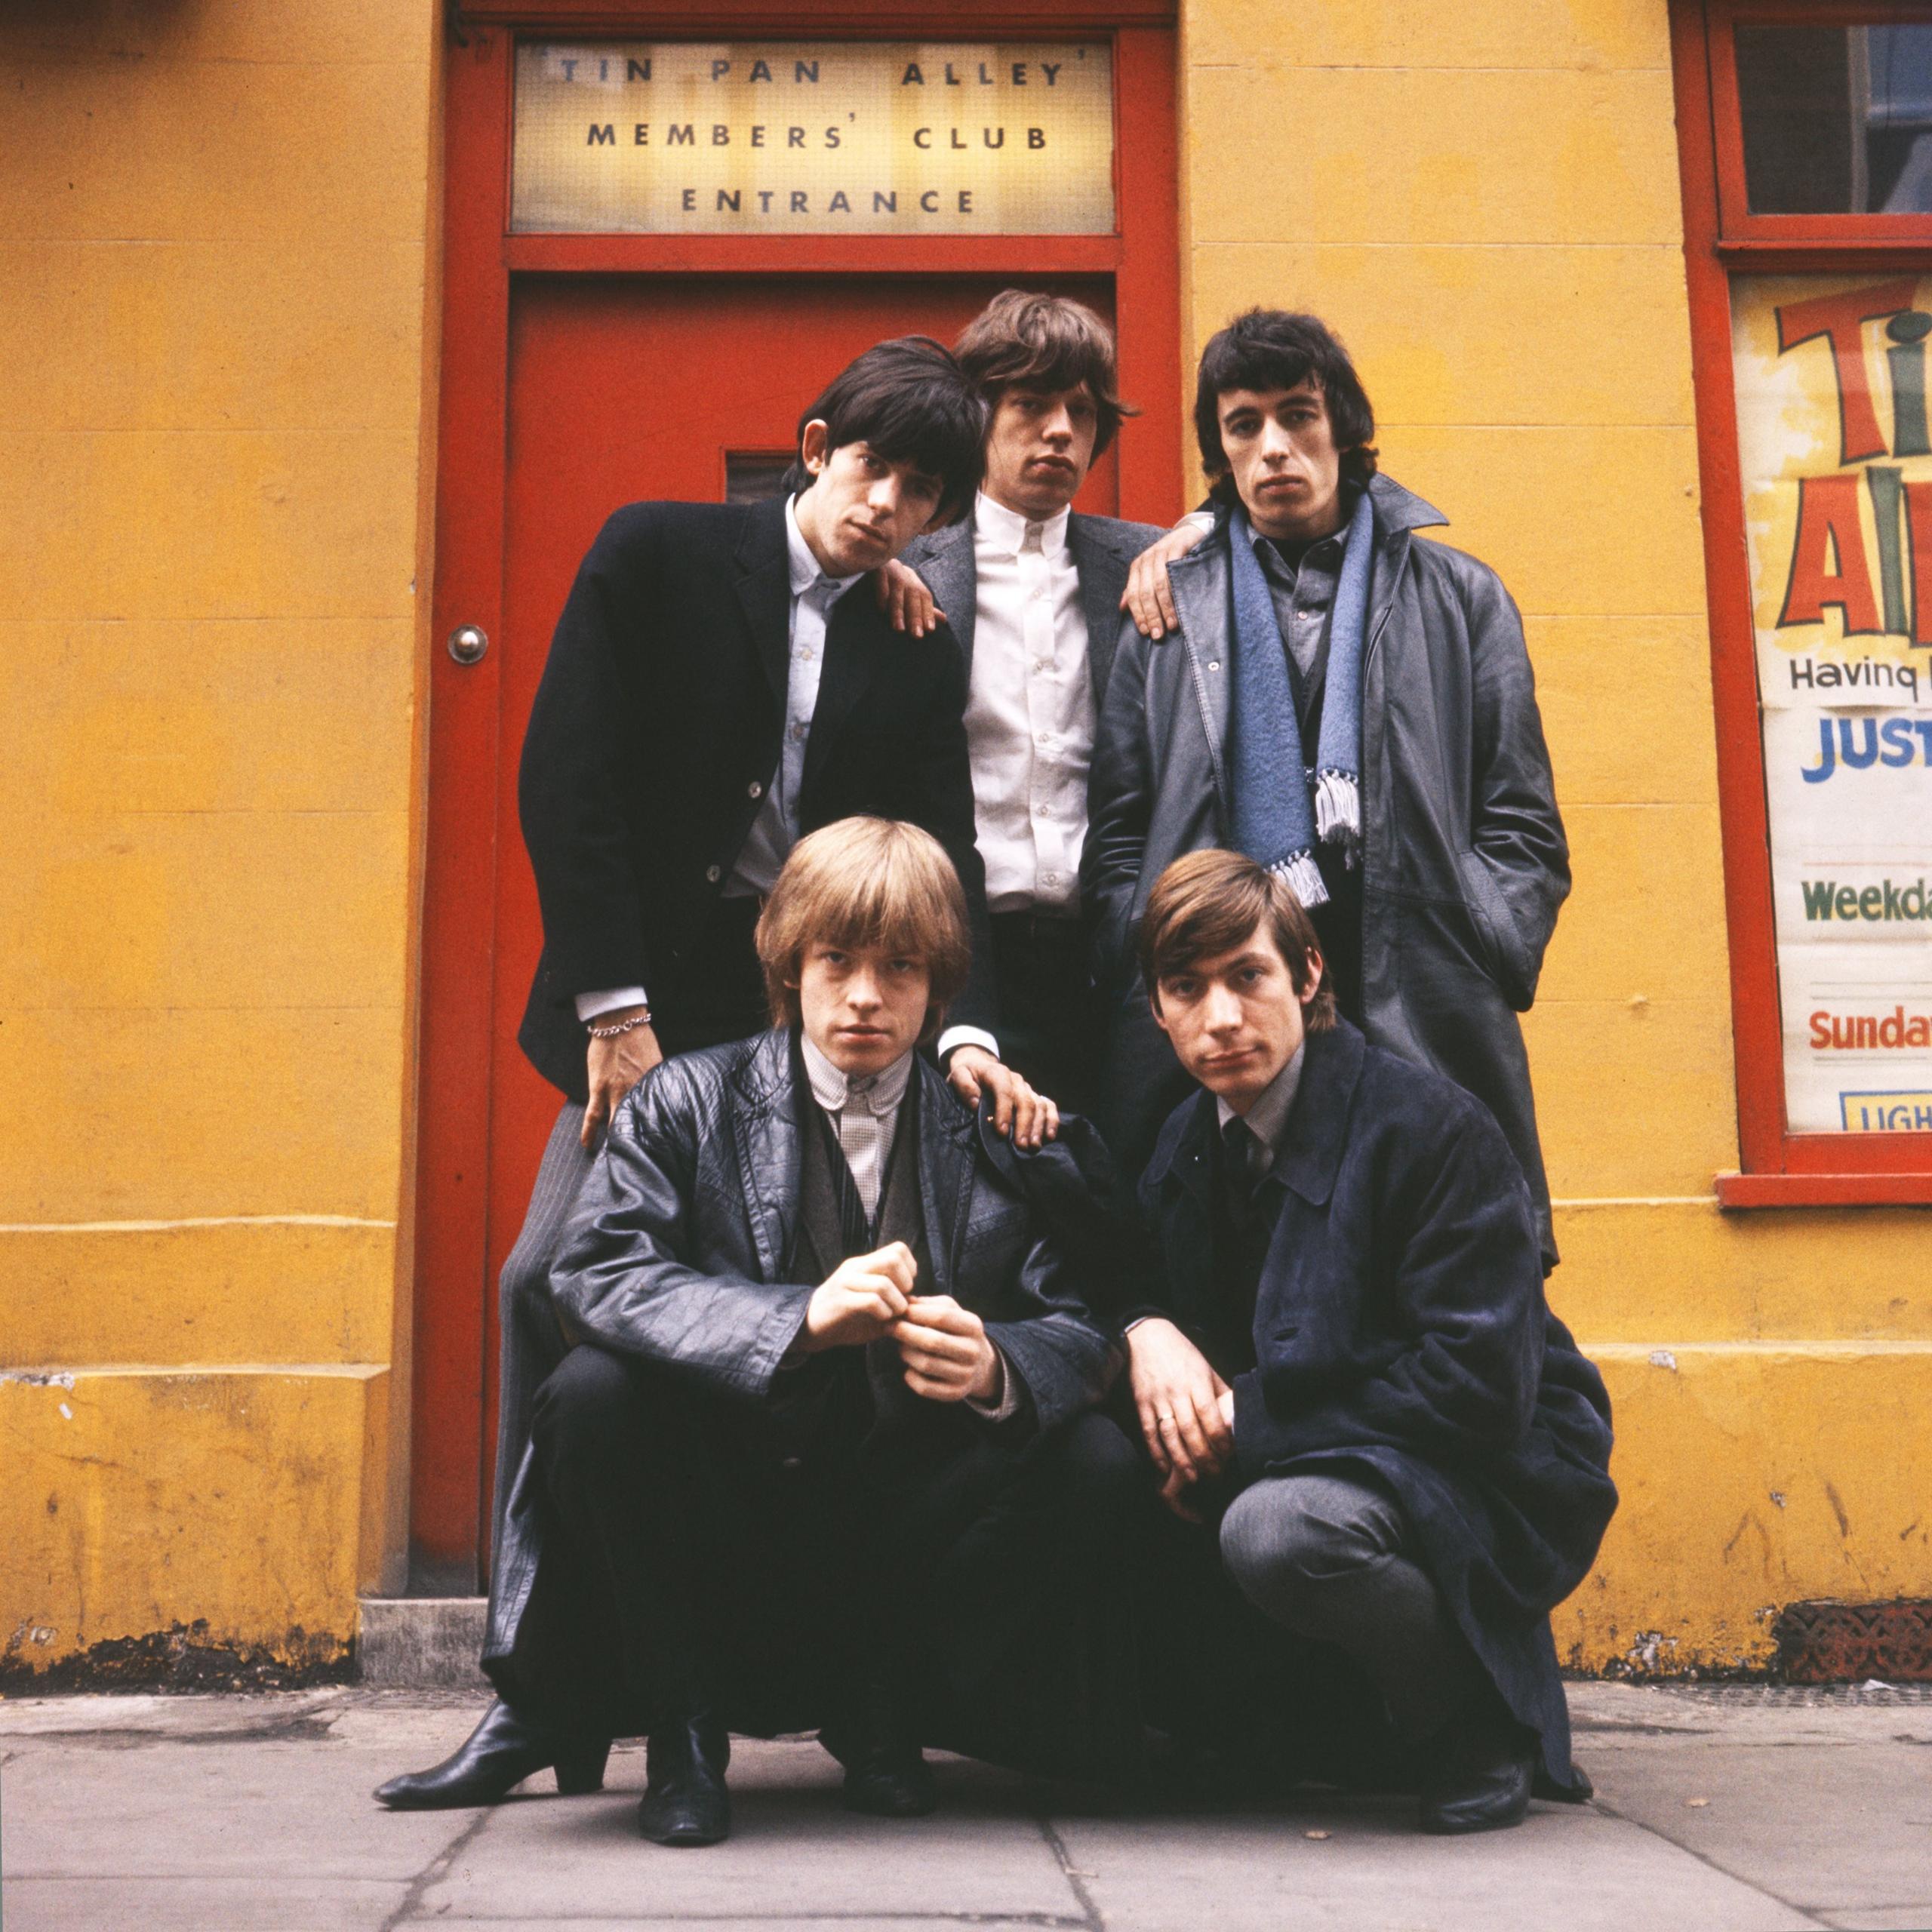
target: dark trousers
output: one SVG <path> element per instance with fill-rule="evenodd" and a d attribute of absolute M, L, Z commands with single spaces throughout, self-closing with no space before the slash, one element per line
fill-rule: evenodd
<path fill-rule="evenodd" d="M 863 1373 L 844 1375 L 814 1404 L 804 1431 L 771 1407 L 712 1396 L 660 1365 L 583 1345 L 572 1350 L 537 1395 L 533 1432 L 546 1503 L 545 1549 L 515 1660 L 519 1706 L 567 1727 L 632 1735 L 699 1700 L 736 1729 L 758 1733 L 819 1728 L 883 1671 L 921 1740 L 1038 1769 L 1100 1775 L 1138 1754 L 1131 1652 L 1119 1645 L 1121 1568 L 1141 1497 L 1136 1457 L 1111 1422 L 1091 1414 L 1016 1451 L 980 1438 L 909 1487 L 867 1447 L 870 1394 Z"/>
<path fill-rule="evenodd" d="M 1015 912 L 990 915 L 992 976 L 999 1017 L 998 1034 L 1003 1060 L 1065 1110 L 1092 1118 L 1099 1101 L 1098 1078 L 1101 1037 L 1100 1003 L 1090 984 L 1087 943 L 1081 921 Z"/>

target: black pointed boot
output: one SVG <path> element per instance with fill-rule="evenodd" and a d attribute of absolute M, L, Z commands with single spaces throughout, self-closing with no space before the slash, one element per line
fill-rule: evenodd
<path fill-rule="evenodd" d="M 939 1803 L 934 1780 L 889 1680 L 883 1675 L 872 1675 L 857 1684 L 841 1718 L 821 1731 L 820 1743 L 845 1768 L 842 1800 L 846 1809 L 875 1817 L 907 1818 L 929 1815 Z"/>
<path fill-rule="evenodd" d="M 724 1840 L 730 1829 L 730 1807 L 725 1775 L 730 1758 L 730 1736 L 721 1724 L 706 1711 L 695 1717 L 666 1722 L 652 1730 L 648 1738 L 647 1789 L 638 1808 L 640 1834 L 654 1842 L 674 1847 L 708 1846 Z"/>
<path fill-rule="evenodd" d="M 426 1771 L 401 1774 L 377 1788 L 375 1798 L 392 1810 L 423 1810 L 482 1806 L 498 1803 L 526 1777 L 554 1767 L 559 1793 L 574 1796 L 601 1790 L 610 1743 L 608 1738 L 583 1737 L 544 1730 L 529 1724 L 509 1704 L 494 1701 L 466 1741 L 453 1755 Z"/>

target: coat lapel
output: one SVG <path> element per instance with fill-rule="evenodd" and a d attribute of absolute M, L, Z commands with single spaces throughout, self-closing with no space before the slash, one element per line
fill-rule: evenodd
<path fill-rule="evenodd" d="M 792 1072 L 792 1037 L 788 1030 L 764 1034 L 733 1077 L 739 1103 L 736 1145 L 745 1211 L 764 1281 L 780 1281 L 793 1248 L 799 1213 L 799 1112 Z"/>
<path fill-rule="evenodd" d="M 1377 540 L 1369 611 L 1363 656 L 1364 664 L 1374 656 L 1382 629 L 1390 612 L 1417 528 L 1445 525 L 1448 520 L 1433 505 L 1379 473 L 1369 485 L 1377 521 Z"/>
<path fill-rule="evenodd" d="M 1079 579 L 1081 605 L 1087 629 L 1090 677 L 1097 714 L 1104 701 L 1106 685 L 1120 632 L 1122 614 L 1119 607 L 1131 561 L 1131 555 L 1097 529 L 1092 521 L 1077 513 L 1069 515 L 1067 540 Z"/>
<path fill-rule="evenodd" d="M 977 580 L 973 514 L 970 511 L 961 521 L 933 533 L 924 539 L 912 565 L 927 584 L 958 645 L 964 663 L 969 685 L 976 625 Z"/>
<path fill-rule="evenodd" d="M 1225 767 L 1225 751 L 1229 718 L 1232 668 L 1228 661 L 1232 628 L 1228 605 L 1229 562 L 1225 538 L 1218 543 L 1213 538 L 1170 566 L 1170 582 L 1180 623 L 1179 634 L 1171 637 L 1171 645 L 1188 653 L 1189 676 L 1199 706 L 1216 786 L 1222 801 L 1224 821 L 1230 804 Z"/>
<path fill-rule="evenodd" d="M 976 1122 L 954 1100 L 942 1077 L 921 1057 L 912 1063 L 919 1109 L 919 1175 L 927 1244 L 937 1278 L 931 1292 L 955 1295 L 971 1207 L 974 1170 L 974 1142 Z"/>
<path fill-rule="evenodd" d="M 737 592 L 753 639 L 758 657 L 783 715 L 786 697 L 789 638 L 790 580 L 783 498 L 755 506 L 748 519 L 736 554 L 737 568 Z"/>
<path fill-rule="evenodd" d="M 1313 1206 L 1325 1204 L 1331 1195 L 1346 1136 L 1354 1095 L 1361 1076 L 1366 1044 L 1363 1035 L 1349 1022 L 1338 1020 L 1333 1028 L 1308 1036 L 1302 1073 L 1272 1176 Z"/>

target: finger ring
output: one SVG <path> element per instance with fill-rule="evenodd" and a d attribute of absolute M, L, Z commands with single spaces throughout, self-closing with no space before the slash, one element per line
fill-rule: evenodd
<path fill-rule="evenodd" d="M 1173 1411 L 1157 1411 L 1157 1420 L 1163 1422 L 1171 1422 L 1174 1420 Z"/>

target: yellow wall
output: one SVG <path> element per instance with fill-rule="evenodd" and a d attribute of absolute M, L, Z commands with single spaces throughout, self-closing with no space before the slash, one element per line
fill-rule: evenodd
<path fill-rule="evenodd" d="M 1555 1620 L 1565 1658 L 1592 1668 L 1763 1663 L 1776 1607 L 1804 1598 L 1931 1595 L 1932 1250 L 1924 1216 L 1910 1211 L 1719 1214 L 1712 1179 L 1739 1164 L 1677 146 L 1664 0 L 1185 0 L 1183 11 L 1183 209 L 1190 355 L 1232 311 L 1257 301 L 1315 309 L 1344 335 L 1377 406 L 1384 466 L 1452 518 L 1444 537 L 1495 565 L 1524 608 L 1577 877 L 1527 1026 L 1564 1261 L 1552 1300 L 1604 1367 L 1619 1411 L 1616 1474 L 1625 1499 L 1595 1575 Z"/>
<path fill-rule="evenodd" d="M 0 1654 L 38 1665 L 114 1640 L 205 1622 L 202 1638 L 325 1660 L 352 1634 L 356 1586 L 400 1580 L 407 1440 L 408 1248 L 420 712 L 428 577 L 440 7 L 434 0 L 24 0 L 0 20 L 0 706 L 8 726 L 0 786 L 8 854 L 0 883 Z"/>

